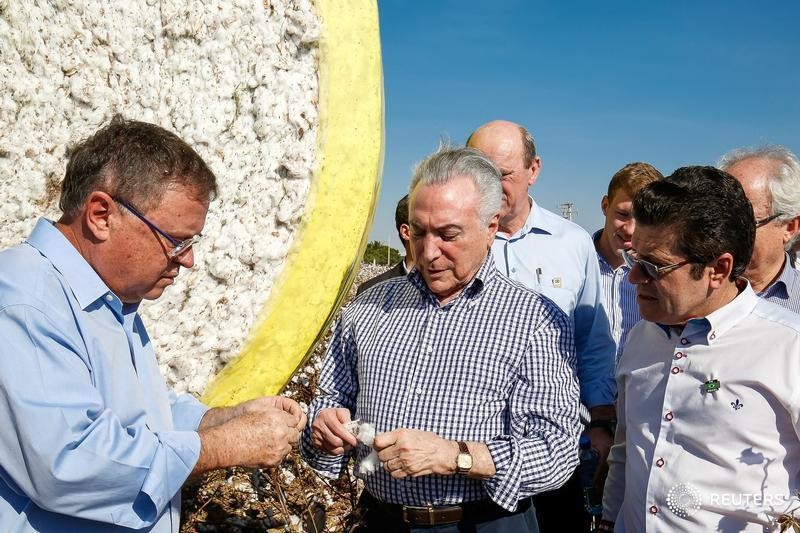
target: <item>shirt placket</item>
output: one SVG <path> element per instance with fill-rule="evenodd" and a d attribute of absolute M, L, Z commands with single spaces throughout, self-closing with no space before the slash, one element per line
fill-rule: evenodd
<path fill-rule="evenodd" d="M 431 360 L 436 349 L 437 332 L 445 310 L 437 305 L 428 305 L 426 312 L 425 321 L 419 344 L 419 350 L 417 354 L 417 363 L 414 367 L 413 374 L 409 382 L 408 401 L 404 427 L 411 428 L 420 427 L 425 421 L 422 416 L 429 401 L 427 392 L 435 381 L 435 376 L 431 375 Z M 431 495 L 428 484 L 418 483 L 404 483 L 404 490 L 407 501 L 417 501 L 431 503 Z"/>
<path fill-rule="evenodd" d="M 673 474 L 673 466 L 677 458 L 675 454 L 679 452 L 673 444 L 675 431 L 683 421 L 682 417 L 689 416 L 678 407 L 679 399 L 692 387 L 685 382 L 690 378 L 686 375 L 694 342 L 690 336 L 682 334 L 677 337 L 667 371 L 668 372 L 664 395 L 660 428 L 654 447 L 648 485 L 647 497 L 645 501 L 647 521 L 647 530 L 658 531 L 669 525 L 663 521 L 663 513 L 670 512 L 678 516 L 692 510 L 683 508 L 693 503 L 682 500 L 676 500 L 674 494 L 680 493 L 679 481 Z"/>

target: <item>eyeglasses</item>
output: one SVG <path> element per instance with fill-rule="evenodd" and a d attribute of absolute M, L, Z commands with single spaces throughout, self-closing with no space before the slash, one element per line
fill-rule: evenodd
<path fill-rule="evenodd" d="M 651 279 L 656 280 L 660 279 L 662 274 L 687 264 L 691 263 L 691 261 L 687 260 L 663 266 L 658 266 L 648 261 L 637 258 L 626 250 L 622 250 L 622 258 L 627 267 L 632 269 L 636 265 L 638 264 L 645 275 Z"/>
<path fill-rule="evenodd" d="M 167 240 L 173 247 L 167 254 L 170 259 L 174 259 L 184 253 L 201 240 L 203 234 L 198 234 L 182 241 L 174 238 L 169 235 L 147 219 L 142 213 L 129 204 L 117 198 L 111 197 L 114 201 L 125 208 L 141 220 L 149 227 Z"/>
<path fill-rule="evenodd" d="M 776 213 L 772 215 L 756 221 L 755 228 L 759 228 L 767 224 L 773 220 L 783 215 L 783 213 Z"/>

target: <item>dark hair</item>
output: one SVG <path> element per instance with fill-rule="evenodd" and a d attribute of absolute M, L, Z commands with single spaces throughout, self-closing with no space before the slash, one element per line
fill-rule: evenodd
<path fill-rule="evenodd" d="M 409 198 L 407 193 L 405 196 L 398 201 L 395 212 L 395 220 L 396 228 L 399 235 L 400 231 L 401 225 L 409 223 Z M 402 236 L 401 239 L 402 242 Z"/>
<path fill-rule="evenodd" d="M 646 226 L 656 226 L 672 232 L 676 240 L 677 251 L 692 263 L 692 276 L 699 280 L 704 266 L 726 252 L 731 253 L 734 261 L 730 279 L 734 280 L 742 275 L 751 258 L 755 236 L 755 220 L 752 207 L 739 182 L 728 173 L 710 166 L 692 166 L 679 168 L 671 175 L 661 180 L 652 182 L 639 191 L 633 200 L 633 213 L 637 223 Z"/>
<path fill-rule="evenodd" d="M 199 197 L 211 200 L 217 195 L 216 177 L 200 156 L 187 144 L 174 134 L 156 125 L 126 119 L 116 114 L 108 124 L 70 150 L 65 176 L 62 184 L 59 206 L 66 216 L 73 216 L 77 214 L 92 191 L 101 190 L 131 203 L 141 210 L 146 211 L 158 205 L 165 190 L 170 186 L 176 184 L 192 188 Z"/>
<path fill-rule="evenodd" d="M 656 180 L 663 179 L 663 175 L 654 167 L 648 163 L 638 162 L 634 162 L 626 165 L 616 172 L 609 183 L 607 194 L 608 200 L 612 201 L 614 196 L 618 190 L 622 190 L 632 197 L 644 186 Z"/>

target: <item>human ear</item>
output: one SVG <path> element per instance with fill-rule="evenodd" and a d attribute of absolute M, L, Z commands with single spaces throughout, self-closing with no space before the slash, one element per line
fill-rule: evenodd
<path fill-rule="evenodd" d="M 82 216 L 86 230 L 98 241 L 104 241 L 108 239 L 110 234 L 110 216 L 112 211 L 115 207 L 113 199 L 108 194 L 101 191 L 93 191 L 89 195 L 84 203 Z"/>
<path fill-rule="evenodd" d="M 712 288 L 720 288 L 729 278 L 733 269 L 733 257 L 729 252 L 725 252 L 712 262 L 709 266 L 711 267 L 710 280 L 710 284 Z"/>

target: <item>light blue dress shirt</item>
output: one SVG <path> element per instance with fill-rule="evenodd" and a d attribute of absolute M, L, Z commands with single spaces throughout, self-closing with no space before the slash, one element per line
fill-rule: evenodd
<path fill-rule="evenodd" d="M 636 297 L 636 287 L 628 279 L 630 269 L 623 263 L 615 269 L 606 260 L 602 255 L 598 253 L 601 281 L 601 285 L 603 296 L 603 302 L 610 325 L 610 330 L 616 346 L 616 361 L 618 362 L 622 354 L 627 337 L 631 329 L 641 318 Z M 592 237 L 595 244 L 602 234 L 602 230 L 598 230 Z"/>
<path fill-rule="evenodd" d="M 199 458 L 200 442 L 196 429 L 207 408 L 189 395 L 178 397 L 168 392 L 158 368 L 153 348 L 134 304 L 123 304 L 49 220 L 40 219 L 27 242 L 0 253 L 0 336 L 3 345 L 0 360 L 0 471 L 0 532 L 82 532 L 136 530 L 178 533 L 180 514 L 180 488 Z"/>
<path fill-rule="evenodd" d="M 613 405 L 616 396 L 615 369 L 615 345 L 610 333 L 608 320 L 602 301 L 599 266 L 596 253 L 590 235 L 579 226 L 553 213 L 543 209 L 531 199 L 531 211 L 523 227 L 511 237 L 498 233 L 491 248 L 498 268 L 504 274 L 553 300 L 574 321 L 578 376 L 582 403 L 589 408 L 602 405 Z"/>

